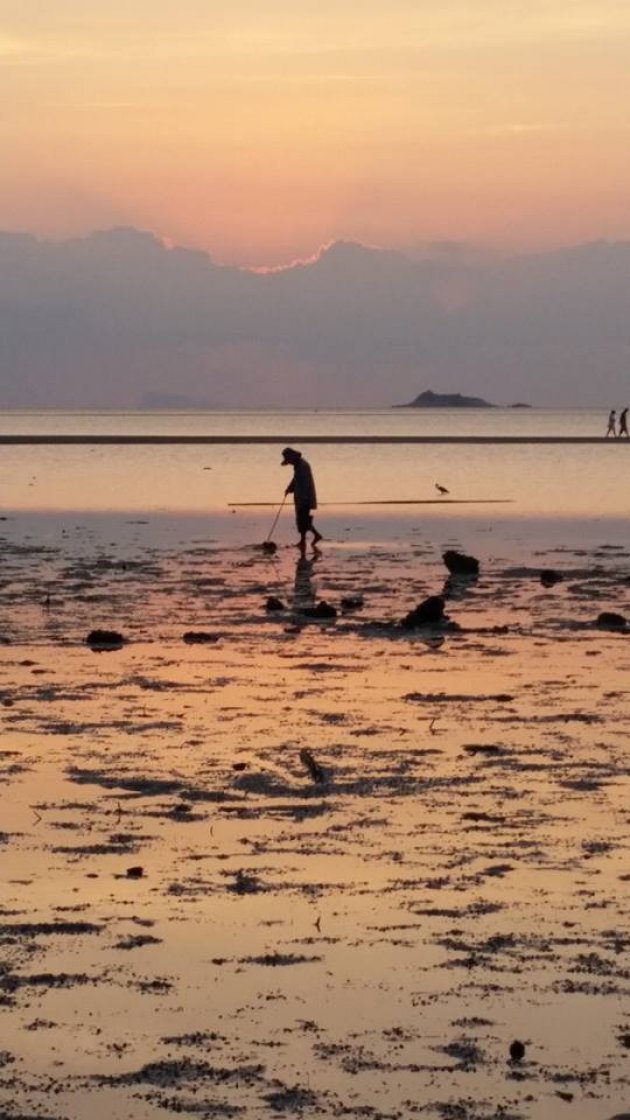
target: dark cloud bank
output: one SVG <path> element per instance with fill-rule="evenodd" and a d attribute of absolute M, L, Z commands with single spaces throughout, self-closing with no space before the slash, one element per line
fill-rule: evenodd
<path fill-rule="evenodd" d="M 339 241 L 311 262 L 264 275 L 215 264 L 206 253 L 166 248 L 150 234 L 124 228 L 56 244 L 17 234 L 0 233 L 0 404 L 4 407 L 130 407 L 172 399 L 173 404 L 191 402 L 217 407 L 378 407 L 409 400 L 423 389 L 479 395 L 498 404 L 524 400 L 543 406 L 621 405 L 626 401 L 630 368 L 630 242 L 594 243 L 554 252 L 506 259 L 482 256 L 440 245 L 415 258 Z"/>

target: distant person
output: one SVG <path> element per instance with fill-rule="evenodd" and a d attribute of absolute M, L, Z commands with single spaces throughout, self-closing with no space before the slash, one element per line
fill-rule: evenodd
<path fill-rule="evenodd" d="M 290 447 L 286 447 L 282 452 L 282 465 L 293 465 L 293 478 L 285 490 L 285 494 L 292 493 L 294 499 L 296 523 L 299 535 L 298 547 L 304 552 L 306 544 L 306 537 L 308 532 L 312 532 L 312 543 L 314 548 L 323 536 L 315 529 L 311 512 L 317 508 L 317 499 L 313 476 L 310 465 L 302 456 L 300 452 Z"/>
<path fill-rule="evenodd" d="M 606 437 L 611 436 L 609 435 L 616 436 L 617 435 L 616 426 L 616 413 L 614 409 L 609 412 L 606 434 Z"/>
<path fill-rule="evenodd" d="M 624 436 L 629 438 L 629 434 L 627 424 L 627 417 L 628 409 L 626 406 L 621 412 L 619 418 L 618 436 L 620 437 Z"/>

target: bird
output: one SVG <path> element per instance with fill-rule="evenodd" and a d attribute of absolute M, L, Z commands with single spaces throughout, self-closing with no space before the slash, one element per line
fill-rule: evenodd
<path fill-rule="evenodd" d="M 451 492 L 445 487 L 436 482 L 435 487 L 440 495 L 445 495 Z"/>

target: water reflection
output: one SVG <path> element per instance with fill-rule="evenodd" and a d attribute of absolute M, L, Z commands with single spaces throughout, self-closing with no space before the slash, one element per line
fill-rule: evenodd
<path fill-rule="evenodd" d="M 300 551 L 296 562 L 292 603 L 294 613 L 301 613 L 306 608 L 314 606 L 316 601 L 316 585 L 313 578 L 313 567 L 322 554 L 317 549 L 313 549 L 312 555 L 307 556 Z"/>

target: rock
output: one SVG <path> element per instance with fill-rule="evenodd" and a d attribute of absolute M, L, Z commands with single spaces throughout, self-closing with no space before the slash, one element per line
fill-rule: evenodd
<path fill-rule="evenodd" d="M 335 607 L 322 599 L 315 607 L 307 607 L 303 609 L 301 613 L 307 617 L 319 619 L 333 619 L 337 617 L 337 611 Z"/>
<path fill-rule="evenodd" d="M 96 651 L 107 651 L 120 649 L 124 645 L 125 639 L 121 633 L 114 631 L 96 629 L 90 632 L 85 640 L 87 645 L 92 649 Z"/>
<path fill-rule="evenodd" d="M 453 575 L 461 575 L 470 576 L 479 574 L 479 561 L 475 558 L 454 550 L 447 550 L 443 555 L 443 560 L 449 572 Z"/>
<path fill-rule="evenodd" d="M 200 644 L 204 643 L 209 644 L 215 643 L 219 641 L 220 635 L 215 633 L 200 631 L 186 631 L 183 636 L 183 641 L 189 644 Z"/>
<path fill-rule="evenodd" d="M 285 607 L 282 601 L 275 597 L 271 596 L 266 599 L 265 610 L 268 612 L 276 612 L 283 611 Z"/>
<path fill-rule="evenodd" d="M 358 596 L 352 597 L 348 596 L 341 599 L 341 607 L 343 611 L 350 611 L 360 609 L 364 604 L 364 600 L 362 596 Z"/>
<path fill-rule="evenodd" d="M 325 781 L 325 775 L 324 771 L 316 761 L 311 753 L 308 749 L 304 748 L 300 752 L 300 759 L 308 771 L 313 781 L 319 784 Z"/>
<path fill-rule="evenodd" d="M 261 548 L 264 553 L 272 555 L 277 551 L 277 546 L 274 542 L 270 540 L 265 540 L 262 545 Z"/>
<path fill-rule="evenodd" d="M 132 879 L 138 879 L 144 877 L 144 868 L 139 865 L 135 865 L 137 866 L 132 866 L 126 869 L 126 877 Z"/>
<path fill-rule="evenodd" d="M 514 1040 L 510 1045 L 509 1049 L 510 1059 L 515 1062 L 521 1062 L 525 1055 L 525 1046 L 523 1042 L 519 1040 Z"/>
<path fill-rule="evenodd" d="M 545 569 L 540 572 L 540 581 L 544 588 L 549 588 L 562 581 L 564 577 L 556 571 L 549 569 Z"/>
<path fill-rule="evenodd" d="M 597 618 L 595 624 L 598 628 L 607 630 L 618 631 L 625 630 L 627 625 L 627 621 L 623 615 L 615 612 L 601 612 Z"/>
<path fill-rule="evenodd" d="M 406 615 L 401 624 L 404 629 L 414 629 L 429 626 L 441 625 L 445 622 L 444 607 L 444 599 L 440 596 L 430 596 L 421 603 Z"/>

